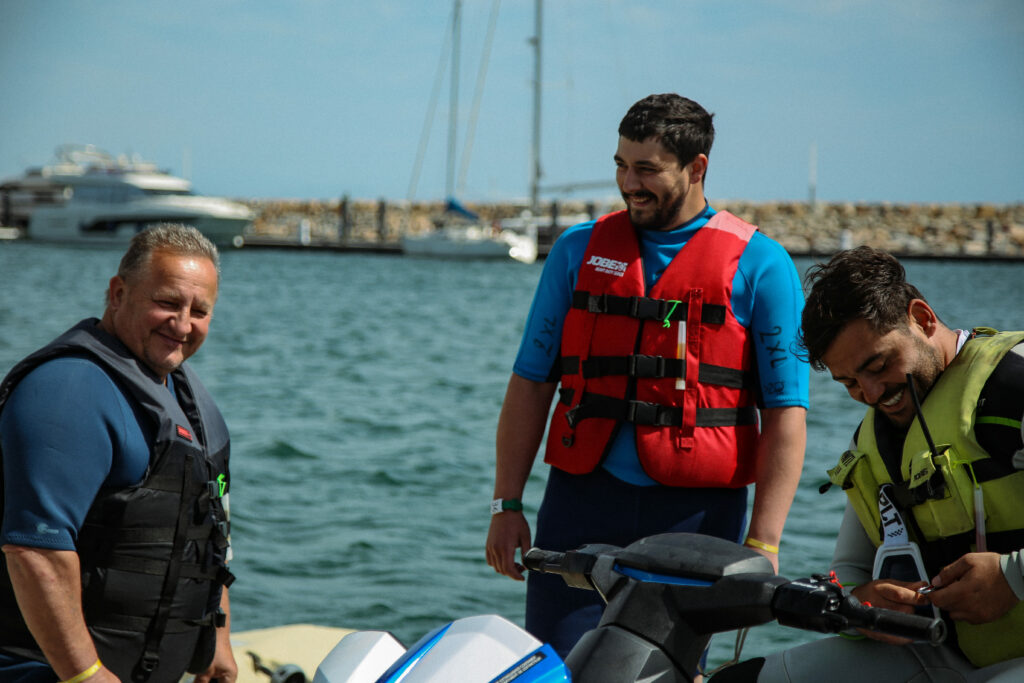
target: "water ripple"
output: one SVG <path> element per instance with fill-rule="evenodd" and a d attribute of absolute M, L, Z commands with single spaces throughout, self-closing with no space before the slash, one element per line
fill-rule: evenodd
<path fill-rule="evenodd" d="M 233 570 L 240 579 L 231 589 L 234 628 L 249 629 L 296 622 L 390 630 L 407 643 L 449 619 L 480 613 L 497 613 L 522 623 L 524 585 L 498 576 L 483 561 L 494 460 L 494 432 L 508 376 L 541 265 L 461 263 L 341 254 L 240 250 L 222 254 L 222 285 L 210 338 L 192 363 L 220 405 L 232 432 Z M 120 257 L 120 250 L 80 250 L 23 243 L 0 244 L 4 291 L 0 305 L 0 362 L 5 370 L 81 318 L 101 313 L 104 288 Z M 862 412 L 827 375 L 812 375 L 808 447 L 803 476 L 782 545 L 782 572 L 793 577 L 826 570 L 845 501 L 840 491 L 819 494 L 817 488 L 846 446 Z M 907 272 L 951 324 L 1020 328 L 1019 282 L 1024 281 L 1024 264 L 912 263 Z M 745 654 L 752 656 L 816 637 L 798 630 L 770 626 L 753 629 Z M 524 499 L 528 519 L 534 520 L 547 470 L 539 464 L 530 475 Z M 713 641 L 712 660 L 724 658 L 732 638 L 720 636 Z M 811 261 L 796 262 L 802 273 Z"/>

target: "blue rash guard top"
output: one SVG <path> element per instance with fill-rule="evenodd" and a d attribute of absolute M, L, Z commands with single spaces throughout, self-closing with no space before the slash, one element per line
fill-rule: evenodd
<path fill-rule="evenodd" d="M 737 319 L 753 335 L 762 408 L 809 406 L 809 365 L 796 354 L 800 319 L 804 300 L 799 278 L 791 258 L 781 244 L 756 231 L 742 255 L 733 281 L 732 310 Z M 569 228 L 554 244 L 545 262 L 512 372 L 526 379 L 539 382 L 557 382 L 559 375 L 558 361 L 563 324 L 570 307 L 579 271 L 595 222 L 589 221 Z M 642 252 L 646 288 L 651 288 L 681 248 L 716 212 L 708 205 L 697 217 L 670 231 L 637 231 Z M 619 479 L 635 485 L 653 485 L 657 483 L 644 473 L 637 456 L 633 425 L 627 422 L 622 425 L 602 466 Z"/>
<path fill-rule="evenodd" d="M 79 531 L 99 489 L 107 487 L 122 488 L 140 483 L 150 462 L 150 451 L 156 428 L 138 414 L 108 374 L 92 360 L 69 356 L 51 360 L 37 367 L 19 382 L 0 415 L 0 450 L 26 456 L 4 459 L 1 543 L 56 550 L 75 551 Z M 0 652 L 0 677 L 21 675 L 46 680 L 51 674 L 48 664 Z M 80 411 L 82 405 L 95 406 L 95 411 Z"/>
<path fill-rule="evenodd" d="M 62 357 L 42 364 L 19 382 L 0 416 L 0 446 L 5 453 L 20 453 L 22 457 L 5 459 L 3 524 L 0 530 L 0 542 L 56 550 L 76 550 L 77 535 L 99 489 L 109 487 L 123 488 L 140 483 L 148 467 L 155 426 L 138 414 L 109 375 L 94 362 L 80 357 Z M 96 410 L 81 411 L 81 405 L 95 406 Z"/>
<path fill-rule="evenodd" d="M 176 372 L 187 380 L 175 383 L 175 375 L 168 375 L 164 386 L 157 385 L 137 360 L 128 360 L 127 351 L 108 340 L 85 320 L 17 366 L 4 382 L 4 390 L 15 383 L 0 412 L 0 444 L 3 456 L 0 543 L 79 553 L 83 558 L 83 607 L 93 639 L 106 664 L 124 678 L 134 667 L 165 662 L 171 671 L 204 670 L 213 652 L 215 605 L 232 578 L 222 563 L 227 555 L 226 500 L 218 504 L 209 489 L 213 475 L 222 469 L 226 477 L 229 446 L 225 424 L 208 394 L 185 366 Z M 24 624 L 4 622 L 0 680 L 53 681 L 54 677 Z M 7 575 L 3 609 L 10 609 L 14 595 Z M 45 361 L 51 353 L 69 353 Z M 110 596 L 111 606 L 97 604 Z"/>

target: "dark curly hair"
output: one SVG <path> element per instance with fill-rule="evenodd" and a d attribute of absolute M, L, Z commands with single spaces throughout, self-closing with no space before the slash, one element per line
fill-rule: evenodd
<path fill-rule="evenodd" d="M 896 258 L 885 252 L 866 245 L 835 254 L 827 264 L 818 264 L 807 270 L 806 281 L 810 288 L 802 315 L 801 341 L 811 365 L 817 370 L 826 369 L 821 359 L 845 326 L 856 319 L 865 319 L 876 333 L 884 334 L 907 324 L 907 312 L 911 299 L 925 300 L 918 289 L 906 281 L 904 268 Z"/>
<path fill-rule="evenodd" d="M 673 93 L 663 94 L 653 94 L 635 103 L 628 111 L 621 122 L 618 131 L 619 135 L 635 142 L 643 142 L 653 137 L 677 158 L 681 166 L 687 165 L 699 154 L 709 155 L 714 139 L 713 114 L 708 113 L 703 107 L 694 101 Z"/>

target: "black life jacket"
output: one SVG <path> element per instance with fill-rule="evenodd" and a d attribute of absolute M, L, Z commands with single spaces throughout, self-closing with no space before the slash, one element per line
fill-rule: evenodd
<path fill-rule="evenodd" d="M 125 681 L 177 682 L 185 671 L 203 671 L 212 660 L 222 587 L 234 580 L 225 565 L 228 531 L 222 500 L 229 482 L 229 435 L 223 417 L 194 372 L 184 363 L 171 374 L 178 399 L 117 339 L 101 330 L 96 319 L 86 319 L 14 367 L 0 386 L 0 412 L 16 384 L 36 366 L 60 356 L 84 356 L 97 363 L 152 422 L 154 438 L 147 471 L 139 485 L 118 489 L 101 489 L 87 514 L 76 543 L 82 569 L 82 588 L 84 617 L 103 664 Z M 17 607 L 6 563 L 0 561 L 0 651 L 45 661 Z M 2 512 L 2 489 L 0 485 L 0 516 Z"/>

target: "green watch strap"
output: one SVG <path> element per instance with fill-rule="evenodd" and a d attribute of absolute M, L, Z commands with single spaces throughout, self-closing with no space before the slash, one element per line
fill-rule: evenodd
<path fill-rule="evenodd" d="M 523 511 L 523 505 L 519 499 L 503 499 L 499 498 L 492 501 L 490 506 L 492 515 L 498 514 L 505 511 Z"/>

